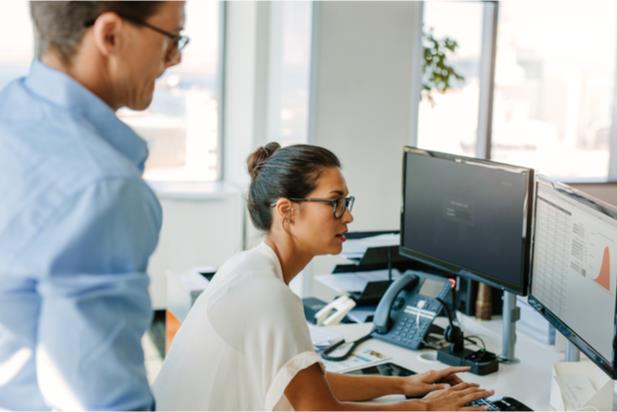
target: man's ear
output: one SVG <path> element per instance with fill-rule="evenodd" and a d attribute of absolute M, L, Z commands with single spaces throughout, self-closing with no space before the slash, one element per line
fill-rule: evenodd
<path fill-rule="evenodd" d="M 113 12 L 105 12 L 97 18 L 93 27 L 93 31 L 94 43 L 101 54 L 105 56 L 109 56 L 113 54 L 118 47 L 121 37 L 121 31 L 125 23 L 122 18 Z"/>

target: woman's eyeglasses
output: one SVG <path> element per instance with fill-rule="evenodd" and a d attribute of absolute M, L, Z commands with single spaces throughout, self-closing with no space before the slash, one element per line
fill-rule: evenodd
<path fill-rule="evenodd" d="M 336 199 L 314 198 L 290 198 L 288 199 L 294 202 L 314 202 L 328 204 L 332 205 L 334 217 L 338 219 L 342 218 L 346 210 L 352 211 L 353 205 L 355 201 L 355 196 L 350 196 L 348 197 L 341 197 Z"/>

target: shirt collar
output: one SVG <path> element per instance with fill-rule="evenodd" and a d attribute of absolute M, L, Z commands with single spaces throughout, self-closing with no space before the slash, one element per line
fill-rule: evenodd
<path fill-rule="evenodd" d="M 80 114 L 95 127 L 100 136 L 114 148 L 128 158 L 143 172 L 145 162 L 148 155 L 148 149 L 145 140 L 138 136 L 130 127 L 120 120 L 110 107 L 90 91 L 74 79 L 62 72 L 51 68 L 38 60 L 34 60 L 31 66 L 30 72 L 25 82 L 27 88 L 37 95 L 59 106 Z"/>
<path fill-rule="evenodd" d="M 273 264 L 275 273 L 278 278 L 285 283 L 285 280 L 283 276 L 282 267 L 278 257 L 273 249 L 263 240 L 257 248 L 260 252 L 269 257 Z"/>

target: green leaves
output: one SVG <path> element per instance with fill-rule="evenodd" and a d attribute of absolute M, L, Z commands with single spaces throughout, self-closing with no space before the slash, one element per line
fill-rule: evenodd
<path fill-rule="evenodd" d="M 427 99 L 433 105 L 435 104 L 432 95 L 434 91 L 444 93 L 453 87 L 454 81 L 465 81 L 464 77 L 448 64 L 448 57 L 454 53 L 458 47 L 458 42 L 451 37 L 435 38 L 432 27 L 427 31 L 423 31 L 423 36 L 422 40 L 423 46 L 423 55 L 422 70 L 423 74 L 422 85 L 422 97 Z"/>

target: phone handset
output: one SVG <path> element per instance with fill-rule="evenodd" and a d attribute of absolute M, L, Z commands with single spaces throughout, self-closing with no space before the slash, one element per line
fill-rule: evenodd
<path fill-rule="evenodd" d="M 418 276 L 410 273 L 405 273 L 394 282 L 388 289 L 377 306 L 373 321 L 374 323 L 374 330 L 380 334 L 384 334 L 388 332 L 391 326 L 390 312 L 397 296 L 403 289 L 408 288 L 418 283 Z"/>
<path fill-rule="evenodd" d="M 374 317 L 374 328 L 366 335 L 352 342 L 347 342 L 342 339 L 324 350 L 321 354 L 322 358 L 332 361 L 341 361 L 348 358 L 356 347 L 363 342 L 369 339 L 373 336 L 373 331 L 383 335 L 388 332 L 391 324 L 390 315 L 390 311 L 397 296 L 403 289 L 410 289 L 416 286 L 419 280 L 417 276 L 409 273 L 405 273 L 393 283 L 391 284 L 378 305 Z M 336 356 L 331 354 L 345 344 L 348 344 L 346 350 Z"/>

